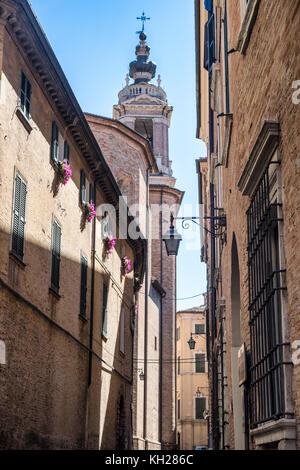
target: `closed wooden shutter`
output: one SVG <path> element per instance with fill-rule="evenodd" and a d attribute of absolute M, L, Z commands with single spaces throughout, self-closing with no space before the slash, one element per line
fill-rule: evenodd
<path fill-rule="evenodd" d="M 195 357 L 195 372 L 198 373 L 205 373 L 205 354 L 196 354 Z"/>
<path fill-rule="evenodd" d="M 206 398 L 196 398 L 195 401 L 195 419 L 204 419 L 204 416 L 203 412 L 205 411 L 206 407 Z"/>
<path fill-rule="evenodd" d="M 103 291 L 102 296 L 103 294 L 102 301 L 102 331 L 103 335 L 107 336 L 107 298 L 108 290 L 106 282 L 103 282 Z"/>
<path fill-rule="evenodd" d="M 81 278 L 80 299 L 80 313 L 84 318 L 86 315 L 86 308 L 87 288 L 87 260 L 83 255 L 81 258 Z"/>
<path fill-rule="evenodd" d="M 51 156 L 53 160 L 57 162 L 58 161 L 59 151 L 59 132 L 58 127 L 55 121 L 53 121 L 52 124 L 52 135 L 51 152 Z"/>
<path fill-rule="evenodd" d="M 12 250 L 18 257 L 22 259 L 24 254 L 24 245 L 25 223 L 26 199 L 26 195 L 27 191 L 26 184 L 20 176 L 21 175 L 16 174 L 15 181 L 14 203 L 13 214 L 12 242 Z"/>
<path fill-rule="evenodd" d="M 64 144 L 64 160 L 66 160 L 69 165 L 70 162 L 70 149 L 69 145 L 67 141 L 65 141 Z"/>
<path fill-rule="evenodd" d="M 59 225 L 56 221 L 53 222 L 52 241 L 52 259 L 51 282 L 51 286 L 57 293 L 59 289 L 59 284 L 60 262 L 61 239 L 61 229 Z"/>
<path fill-rule="evenodd" d="M 84 170 L 82 169 L 80 173 L 80 201 L 81 203 L 85 203 L 86 201 L 86 176 Z"/>

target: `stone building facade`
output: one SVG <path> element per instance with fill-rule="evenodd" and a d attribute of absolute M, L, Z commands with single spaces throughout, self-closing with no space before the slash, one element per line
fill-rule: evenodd
<path fill-rule="evenodd" d="M 176 317 L 177 367 L 177 385 L 176 389 L 177 397 L 177 436 L 178 448 L 184 450 L 193 450 L 197 447 L 208 448 L 208 441 L 207 422 L 209 397 L 208 376 L 208 368 L 206 346 L 206 306 L 201 306 L 177 312 Z M 195 342 L 190 346 L 190 339 Z"/>
<path fill-rule="evenodd" d="M 119 214 L 121 192 L 52 50 L 27 0 L 2 0 L 0 6 L 0 232 L 0 449 L 132 449 L 133 354 L 136 318 L 136 294 L 134 290 L 134 275 L 143 278 L 147 260 L 145 240 L 119 236 L 119 217 L 115 219 L 117 229 L 116 245 L 111 254 L 105 254 L 104 239 L 107 233 L 108 219 L 99 213 L 88 223 L 83 211 L 85 202 L 99 206 L 106 203 Z M 59 161 L 68 160 L 73 172 L 65 186 L 59 178 Z M 125 255 L 132 260 L 135 270 L 125 275 L 120 262 Z M 135 227 L 136 223 L 125 207 L 125 225 Z"/>
<path fill-rule="evenodd" d="M 146 34 L 140 33 L 140 42 L 136 49 L 137 60 L 132 62 L 129 67 L 129 75 L 134 80 L 132 84 L 126 75 L 126 86 L 120 91 L 118 104 L 113 107 L 113 119 L 87 114 L 86 117 L 110 167 L 134 216 L 138 218 L 138 223 L 147 244 L 147 261 L 143 286 L 139 293 L 139 311 L 136 326 L 138 333 L 135 337 L 134 361 L 135 365 L 133 431 L 135 449 L 173 449 L 176 445 L 175 401 L 176 373 L 174 365 L 175 355 L 175 309 L 176 287 L 176 261 L 168 258 L 163 242 L 163 236 L 169 229 L 171 211 L 176 215 L 182 200 L 183 193 L 175 188 L 175 179 L 172 175 L 168 144 L 168 129 L 171 121 L 172 109 L 167 102 L 167 95 L 161 87 L 161 79 L 158 75 L 158 87 L 150 82 L 156 71 L 156 65 L 149 60 L 150 49 L 146 42 Z M 142 371 L 144 380 L 139 380 Z"/>
<path fill-rule="evenodd" d="M 195 0 L 196 30 L 198 127 L 196 135 L 207 143 L 207 157 L 197 161 L 200 203 L 204 204 L 201 214 L 212 218 L 204 220 L 205 229 L 202 234 L 202 257 L 208 268 L 209 342 L 209 369 L 211 409 L 209 423 L 211 445 L 216 449 L 298 449 L 300 445 L 299 358 L 299 253 L 295 248 L 299 239 L 299 152 L 300 148 L 299 129 L 300 120 L 299 93 L 299 58 L 300 1 L 258 0 Z"/>

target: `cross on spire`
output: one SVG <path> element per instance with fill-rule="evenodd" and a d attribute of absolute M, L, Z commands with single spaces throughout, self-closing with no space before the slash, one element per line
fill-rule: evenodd
<path fill-rule="evenodd" d="M 144 32 L 144 28 L 145 24 L 146 21 L 151 19 L 150 17 L 146 17 L 145 14 L 144 10 L 141 17 L 137 17 L 137 20 L 141 20 L 142 22 L 142 32 Z"/>

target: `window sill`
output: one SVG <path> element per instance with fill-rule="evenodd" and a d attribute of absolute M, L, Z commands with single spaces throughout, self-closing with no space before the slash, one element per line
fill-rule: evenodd
<path fill-rule="evenodd" d="M 272 442 L 285 441 L 296 441 L 296 419 L 284 419 L 284 418 L 277 421 L 271 421 L 267 423 L 260 425 L 257 429 L 250 430 L 250 434 L 254 441 L 256 446 L 261 446 Z"/>
<path fill-rule="evenodd" d="M 106 334 L 102 332 L 101 334 L 102 338 L 103 341 L 107 342 L 108 338 L 107 334 Z"/>
<path fill-rule="evenodd" d="M 16 114 L 23 125 L 29 134 L 30 134 L 33 129 L 32 125 L 31 125 L 30 121 L 25 115 L 20 107 L 17 107 Z"/>
<path fill-rule="evenodd" d="M 60 300 L 61 296 L 58 292 L 58 291 L 54 289 L 51 287 L 49 287 L 49 294 L 53 295 L 57 300 Z"/>
<path fill-rule="evenodd" d="M 259 0 L 249 0 L 241 26 L 236 47 L 235 49 L 241 52 L 241 54 L 245 55 L 250 39 L 253 27 L 255 23 L 258 11 L 259 5 Z"/>
<path fill-rule="evenodd" d="M 87 323 L 88 321 L 87 317 L 82 315 L 83 314 L 79 314 L 79 317 L 82 322 Z"/>
<path fill-rule="evenodd" d="M 12 251 L 10 251 L 9 254 L 9 258 L 11 259 L 19 266 L 23 269 L 25 269 L 26 265 L 21 258 Z"/>

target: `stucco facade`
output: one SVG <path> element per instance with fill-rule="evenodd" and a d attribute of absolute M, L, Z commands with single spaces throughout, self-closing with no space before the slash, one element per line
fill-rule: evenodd
<path fill-rule="evenodd" d="M 202 306 L 180 311 L 176 313 L 177 369 L 177 434 L 178 448 L 185 450 L 193 450 L 197 447 L 201 447 L 208 448 L 208 429 L 206 417 L 209 413 L 208 365 L 206 347 L 206 307 Z M 195 345 L 194 349 L 190 349 L 188 342 L 191 337 L 195 341 Z"/>
<path fill-rule="evenodd" d="M 85 173 L 85 201 L 90 193 L 95 205 L 110 204 L 118 211 L 121 192 L 108 166 L 50 46 L 27 1 L 4 0 L 0 6 L 0 202 L 2 210 L 0 216 L 0 339 L 1 343 L 0 384 L 0 449 L 129 449 L 132 445 L 131 410 L 133 397 L 133 362 L 134 328 L 136 316 L 133 271 L 125 275 L 121 268 L 121 258 L 126 255 L 135 263 L 135 273 L 141 276 L 145 267 L 145 243 L 141 240 L 117 240 L 113 253 L 105 256 L 102 232 L 104 219 L 98 214 L 90 223 L 84 218 L 81 200 L 81 172 Z M 53 157 L 53 121 L 57 126 L 58 161 L 63 159 L 64 142 L 68 143 L 72 177 L 65 186 L 59 181 L 57 161 Z M 23 233 L 12 234 L 18 216 L 23 217 Z M 28 83 L 26 97 L 30 102 L 30 113 L 22 101 L 23 83 Z M 54 248 L 54 220 L 62 235 Z M 17 192 L 19 180 L 24 190 L 19 210 Z M 52 259 L 59 255 L 59 270 Z M 106 303 L 104 299 L 104 282 L 106 286 Z M 127 225 L 134 219 L 128 216 Z M 53 278 L 54 270 L 59 279 Z"/>

